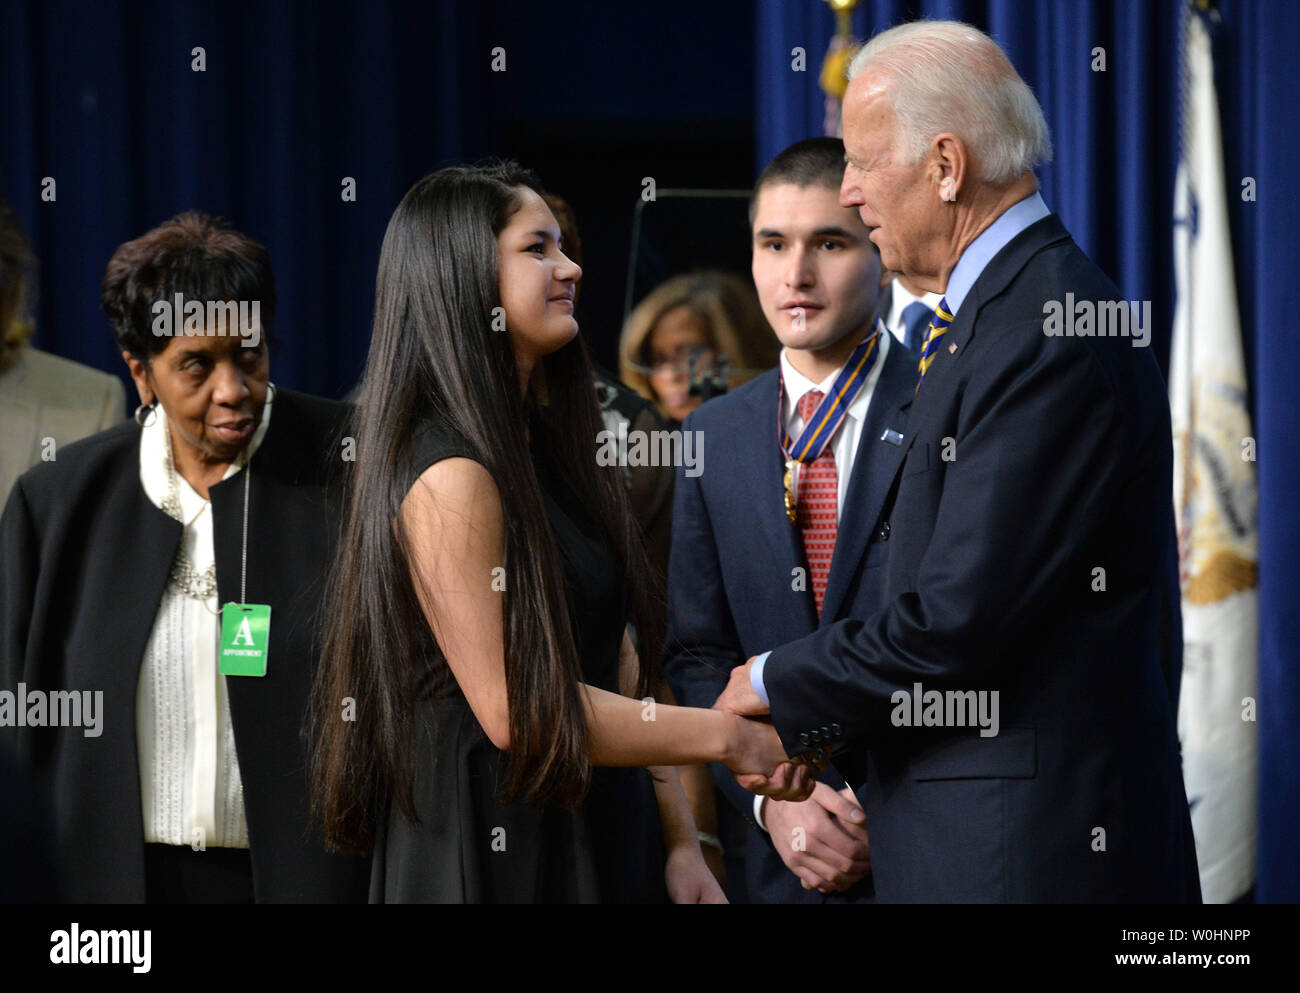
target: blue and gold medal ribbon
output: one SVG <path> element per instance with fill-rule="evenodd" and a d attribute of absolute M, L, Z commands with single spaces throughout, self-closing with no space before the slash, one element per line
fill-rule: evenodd
<path fill-rule="evenodd" d="M 797 441 L 791 444 L 783 416 L 784 388 L 783 376 L 779 377 L 780 383 L 778 402 L 778 438 L 785 461 L 784 494 L 786 513 L 792 524 L 796 522 L 796 504 L 793 488 L 793 469 L 795 463 L 811 463 L 820 455 L 847 414 L 847 410 L 868 378 L 879 355 L 878 345 L 884 330 L 883 324 L 878 318 L 875 330 L 854 349 L 830 391 L 823 398 L 813 415 L 805 425 Z"/>

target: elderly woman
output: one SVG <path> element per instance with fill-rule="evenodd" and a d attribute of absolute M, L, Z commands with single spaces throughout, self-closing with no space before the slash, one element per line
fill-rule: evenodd
<path fill-rule="evenodd" d="M 267 340 L 276 301 L 269 257 L 264 247 L 212 217 L 187 212 L 119 248 L 108 264 L 101 297 L 141 400 L 134 419 L 65 448 L 18 479 L 0 522 L 0 690 L 16 691 L 26 727 L 1 727 L 50 797 L 65 888 L 73 901 L 149 902 L 350 901 L 364 899 L 368 863 L 326 853 L 317 833 L 310 833 L 300 728 L 316 662 L 321 583 L 336 540 L 338 492 L 329 476 L 340 459 L 344 405 L 274 388 L 269 379 Z"/>

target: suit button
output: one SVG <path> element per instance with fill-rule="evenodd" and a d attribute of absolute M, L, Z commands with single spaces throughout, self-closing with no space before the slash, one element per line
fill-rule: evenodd
<path fill-rule="evenodd" d="M 799 740 L 802 745 L 808 746 L 811 742 L 810 736 L 808 732 L 801 732 L 799 735 Z"/>
<path fill-rule="evenodd" d="M 832 735 L 829 726 L 823 726 L 820 730 L 821 736 L 819 740 L 825 742 L 831 741 Z"/>
<path fill-rule="evenodd" d="M 891 529 L 890 522 L 887 520 L 882 522 L 876 536 L 878 540 L 883 541 L 889 540 Z"/>
<path fill-rule="evenodd" d="M 842 734 L 842 727 L 837 723 L 833 723 L 830 727 L 831 733 L 835 738 L 839 738 Z"/>

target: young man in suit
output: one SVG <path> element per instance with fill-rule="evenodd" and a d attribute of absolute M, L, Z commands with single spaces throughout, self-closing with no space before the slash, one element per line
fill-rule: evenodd
<path fill-rule="evenodd" d="M 817 138 L 797 143 L 777 156 L 757 180 L 751 201 L 752 273 L 763 311 L 783 347 L 778 367 L 689 415 L 683 429 L 703 433 L 709 457 L 701 474 L 679 473 L 676 485 L 669 578 L 670 624 L 666 669 L 680 703 L 709 708 L 723 691 L 730 669 L 764 647 L 806 635 L 841 618 L 872 612 L 878 604 L 883 550 L 878 523 L 911 401 L 916 359 L 879 324 L 880 258 L 857 211 L 838 204 L 845 149 L 840 139 Z M 752 796 L 719 767 L 718 785 L 751 827 L 746 850 L 746 884 L 752 902 L 810 902 L 871 900 L 869 844 L 859 798 L 835 770 L 826 770 L 809 799 L 797 803 Z"/>
<path fill-rule="evenodd" d="M 1178 578 L 1172 502 L 1170 413 L 1164 384 L 1150 349 L 1113 326 L 1064 335 L 1052 312 L 1084 301 L 1099 314 L 1127 308 L 1113 282 L 1084 255 L 1039 195 L 1033 169 L 1050 156 L 1050 141 L 1038 102 L 995 42 L 975 29 L 952 21 L 902 24 L 872 39 L 853 61 L 844 107 L 847 162 L 840 202 L 859 208 L 886 265 L 925 290 L 944 293 L 913 380 L 917 391 L 881 528 L 891 533 L 880 604 L 790 643 L 777 642 L 733 673 L 719 707 L 749 716 L 769 713 L 790 755 L 851 741 L 870 745 L 867 800 L 877 898 L 883 902 L 1200 902 L 1196 860 L 1181 772 L 1175 721 L 1181 655 Z M 785 768 L 760 789 L 800 796 L 805 769 Z"/>

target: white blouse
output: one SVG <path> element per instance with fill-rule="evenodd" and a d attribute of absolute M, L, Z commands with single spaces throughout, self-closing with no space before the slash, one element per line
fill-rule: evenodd
<path fill-rule="evenodd" d="M 201 847 L 247 848 L 249 844 L 241 780 L 225 680 L 218 672 L 219 610 L 216 592 L 202 600 L 188 594 L 169 578 L 142 660 L 136 698 L 136 727 L 144 842 Z M 211 503 L 203 498 L 177 472 L 175 481 L 183 528 L 178 557 L 184 555 L 200 575 L 215 561 Z M 141 431 L 140 479 L 148 498 L 161 509 L 171 489 L 167 461 L 167 419 L 160 405 L 155 405 L 156 417 Z M 271 402 L 264 406 L 261 422 L 245 450 L 228 469 L 223 479 L 236 474 L 259 447 L 270 421 Z"/>

